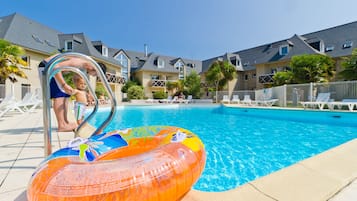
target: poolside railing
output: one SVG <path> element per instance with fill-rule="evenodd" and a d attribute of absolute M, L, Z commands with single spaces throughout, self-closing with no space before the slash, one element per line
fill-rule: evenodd
<path fill-rule="evenodd" d="M 285 85 L 275 87 L 256 90 L 248 90 L 234 91 L 230 93 L 227 91 L 218 91 L 218 100 L 222 100 L 223 95 L 228 95 L 230 99 L 235 95 L 239 95 L 240 100 L 246 95 L 250 95 L 251 99 L 259 100 L 270 99 L 279 99 L 276 105 L 283 107 L 301 107 L 301 103 L 300 105 L 299 102 L 306 101 L 314 101 L 319 93 L 323 93 L 330 92 L 330 101 L 341 101 L 344 99 L 357 99 L 357 81 L 342 81 L 338 82 L 318 83 L 295 84 Z"/>

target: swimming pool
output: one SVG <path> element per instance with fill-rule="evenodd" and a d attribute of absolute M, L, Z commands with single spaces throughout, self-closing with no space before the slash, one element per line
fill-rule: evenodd
<path fill-rule="evenodd" d="M 357 113 L 303 111 L 241 108 L 229 108 L 221 106 L 197 106 L 160 105 L 156 106 L 132 106 L 118 107 L 116 117 L 106 130 L 111 130 L 148 125 L 167 125 L 176 126 L 188 129 L 197 134 L 202 140 L 205 145 L 207 156 L 207 161 L 205 169 L 201 177 L 193 188 L 197 190 L 208 191 L 223 191 L 231 189 L 317 154 L 357 137 Z M 108 114 L 102 111 L 90 122 L 96 124 Z"/>

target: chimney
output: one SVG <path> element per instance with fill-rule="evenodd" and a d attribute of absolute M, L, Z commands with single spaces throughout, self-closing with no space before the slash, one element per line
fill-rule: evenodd
<path fill-rule="evenodd" d="M 148 55 L 148 49 L 147 44 L 144 44 L 144 47 L 145 57 L 149 56 Z"/>

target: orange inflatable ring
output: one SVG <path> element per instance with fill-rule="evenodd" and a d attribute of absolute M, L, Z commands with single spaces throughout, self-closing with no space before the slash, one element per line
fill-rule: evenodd
<path fill-rule="evenodd" d="M 112 132 L 94 136 L 88 139 L 76 139 L 70 143 L 68 147 L 59 150 L 51 155 L 42 162 L 30 180 L 27 193 L 28 200 L 48 201 L 52 200 L 69 201 L 81 201 L 106 200 L 111 201 L 115 200 L 126 201 L 160 201 L 179 200 L 190 190 L 193 184 L 197 181 L 204 169 L 206 158 L 204 147 L 200 139 L 194 134 L 187 130 L 181 128 L 165 126 L 147 126 Z"/>

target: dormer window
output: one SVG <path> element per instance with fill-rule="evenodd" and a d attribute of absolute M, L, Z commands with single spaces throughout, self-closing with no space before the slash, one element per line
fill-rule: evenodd
<path fill-rule="evenodd" d="M 352 41 L 347 41 L 343 44 L 342 48 L 343 46 L 343 49 L 352 47 L 353 43 Z"/>
<path fill-rule="evenodd" d="M 287 45 L 282 45 L 284 46 L 280 46 L 279 50 L 279 54 L 283 56 L 288 55 L 289 50 L 289 46 Z"/>
<path fill-rule="evenodd" d="M 47 40 L 45 40 L 45 42 L 48 46 L 52 47 L 56 47 L 56 45 L 54 45 L 51 41 Z"/>
<path fill-rule="evenodd" d="M 232 65 L 237 66 L 241 65 L 240 64 L 240 60 L 238 59 L 236 58 L 238 57 L 230 57 L 230 61 Z"/>
<path fill-rule="evenodd" d="M 32 38 L 37 42 L 43 44 L 43 41 L 36 35 L 32 35 Z"/>
<path fill-rule="evenodd" d="M 123 53 L 122 52 L 118 54 L 115 58 L 115 59 L 119 61 L 120 65 L 126 68 L 128 67 L 128 60 L 127 56 Z"/>
<path fill-rule="evenodd" d="M 65 51 L 73 51 L 73 41 L 71 40 L 67 41 L 65 41 Z"/>
<path fill-rule="evenodd" d="M 329 52 L 334 50 L 334 46 L 330 45 L 332 46 L 328 46 L 325 48 L 325 52 Z"/>
<path fill-rule="evenodd" d="M 187 66 L 193 68 L 195 67 L 195 64 L 191 63 L 188 63 Z"/>
<path fill-rule="evenodd" d="M 178 70 L 182 68 L 183 68 L 184 64 L 180 61 L 176 62 L 174 66 L 176 67 L 174 68 Z"/>
<path fill-rule="evenodd" d="M 174 66 L 178 71 L 179 69 L 179 79 L 184 79 L 184 65 L 182 61 L 180 60 L 176 62 Z"/>
<path fill-rule="evenodd" d="M 102 55 L 106 57 L 108 57 L 108 48 L 106 46 L 102 46 Z"/>
<path fill-rule="evenodd" d="M 164 60 L 159 58 L 158 59 L 157 64 L 159 69 L 160 68 L 164 68 L 165 64 Z"/>

